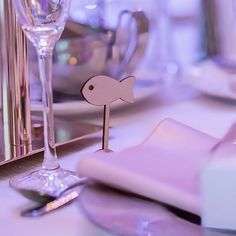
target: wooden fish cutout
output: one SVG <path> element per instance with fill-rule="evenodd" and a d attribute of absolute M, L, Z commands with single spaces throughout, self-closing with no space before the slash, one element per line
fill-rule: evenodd
<path fill-rule="evenodd" d="M 110 105 L 111 103 L 120 99 L 126 102 L 130 103 L 134 102 L 133 88 L 135 80 L 135 77 L 131 76 L 124 79 L 120 81 L 118 81 L 108 76 L 103 75 L 99 75 L 91 78 L 86 82 L 82 88 L 82 94 L 87 102 L 93 105 L 98 106 L 104 106 L 103 129 L 103 135 L 102 150 L 109 152 L 109 135 L 110 113 Z"/>

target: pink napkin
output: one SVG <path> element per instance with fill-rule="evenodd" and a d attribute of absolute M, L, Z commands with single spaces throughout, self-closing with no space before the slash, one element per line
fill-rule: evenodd
<path fill-rule="evenodd" d="M 210 152 L 212 148 L 218 141 L 218 140 L 171 119 L 166 119 L 160 123 L 151 135 L 141 144 L 118 153 L 106 153 L 100 152 L 92 154 L 89 156 L 81 159 L 78 166 L 78 172 L 80 176 L 90 178 L 110 186 L 138 194 L 142 196 L 168 204 L 193 213 L 199 215 L 201 211 L 200 188 L 200 174 L 202 169 L 207 163 L 211 157 Z"/>

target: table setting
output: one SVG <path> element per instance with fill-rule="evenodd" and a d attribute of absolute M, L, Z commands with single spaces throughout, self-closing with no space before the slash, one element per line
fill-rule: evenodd
<path fill-rule="evenodd" d="M 176 60 L 171 53 L 167 56 L 150 49 L 156 39 L 153 35 L 156 29 L 158 17 L 167 17 L 165 24 L 177 20 L 176 25 L 192 18 L 186 17 L 170 16 L 169 5 L 160 0 L 143 2 L 133 0 L 122 4 L 105 0 L 83 0 L 79 1 L 61 0 L 38 0 L 34 1 L 16 0 L 4 1 L 1 6 L 1 59 L 1 129 L 0 188 L 1 192 L 0 223 L 0 232 L 4 235 L 119 235 L 129 236 L 138 235 L 170 236 L 177 235 L 210 236 L 225 236 L 236 235 L 235 181 L 236 173 L 235 149 L 236 129 L 235 123 L 234 76 L 234 66 L 224 67 L 214 58 L 227 58 L 228 54 L 221 51 L 215 56 L 208 51 L 208 60 L 202 59 L 190 65 L 182 63 L 185 59 Z M 227 79 L 232 86 L 230 96 L 222 85 L 217 85 L 217 76 Z M 208 66 L 199 67 L 200 63 L 214 63 L 213 73 L 208 73 Z M 212 86 L 205 86 L 204 77 L 211 79 Z M 116 17 L 111 16 L 111 3 Z M 235 5 L 225 5 L 225 9 L 230 7 L 234 10 Z M 171 35 L 162 32 L 168 40 Z M 155 68 L 153 60 L 159 60 Z M 183 57 L 186 52 L 182 43 Z M 171 47 L 169 43 L 160 46 Z M 232 78 L 228 77 L 228 69 Z"/>

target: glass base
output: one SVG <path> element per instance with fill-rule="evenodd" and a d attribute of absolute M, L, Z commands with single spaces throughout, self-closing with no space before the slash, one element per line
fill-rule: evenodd
<path fill-rule="evenodd" d="M 48 194 L 52 196 L 58 196 L 61 192 L 75 184 L 81 181 L 81 179 L 73 172 L 59 168 L 54 170 L 48 170 L 40 169 L 29 173 L 25 173 L 21 175 L 19 175 L 10 179 L 10 186 L 15 189 L 19 191 L 23 189 L 24 190 L 28 190 L 40 192 L 46 194 Z"/>

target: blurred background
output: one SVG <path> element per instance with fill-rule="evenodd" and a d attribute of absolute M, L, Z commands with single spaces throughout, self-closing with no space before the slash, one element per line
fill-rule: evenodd
<path fill-rule="evenodd" d="M 81 99 L 79 93 L 81 85 L 89 78 L 97 74 L 107 74 L 120 79 L 128 74 L 135 74 L 140 80 L 163 81 L 168 83 L 180 78 L 183 71 L 202 56 L 202 51 L 200 39 L 202 34 L 201 29 L 201 5 L 200 0 L 148 0 L 144 1 L 138 0 L 72 0 L 70 12 L 70 18 L 65 31 L 62 37 L 56 46 L 54 56 L 54 72 L 53 85 L 56 102 Z M 38 87 L 32 95 L 32 99 L 36 101 L 40 99 L 40 85 L 38 79 L 37 58 L 34 49 L 30 47 L 31 71 L 32 83 L 33 88 Z M 142 11 L 144 15 L 134 16 L 127 14 L 122 14 L 127 10 L 131 12 Z"/>
<path fill-rule="evenodd" d="M 236 99 L 235 64 L 236 48 L 235 44 L 234 1 L 229 0 L 223 1 L 215 0 L 86 0 L 72 0 L 69 20 L 62 36 L 55 48 L 54 57 L 54 73 L 53 82 L 55 113 L 58 114 L 66 109 L 74 111 L 71 101 L 80 105 L 82 111 L 86 110 L 80 90 L 85 81 L 98 74 L 105 74 L 120 80 L 129 74 L 137 76 L 137 82 L 135 87 L 137 100 L 144 98 L 156 92 L 161 84 L 171 86 L 177 83 L 185 83 L 198 90 L 211 95 L 232 99 Z M 31 87 L 35 92 L 31 94 L 34 104 L 32 108 L 35 112 L 40 110 L 41 95 L 38 74 L 37 57 L 33 48 L 30 48 Z"/>

